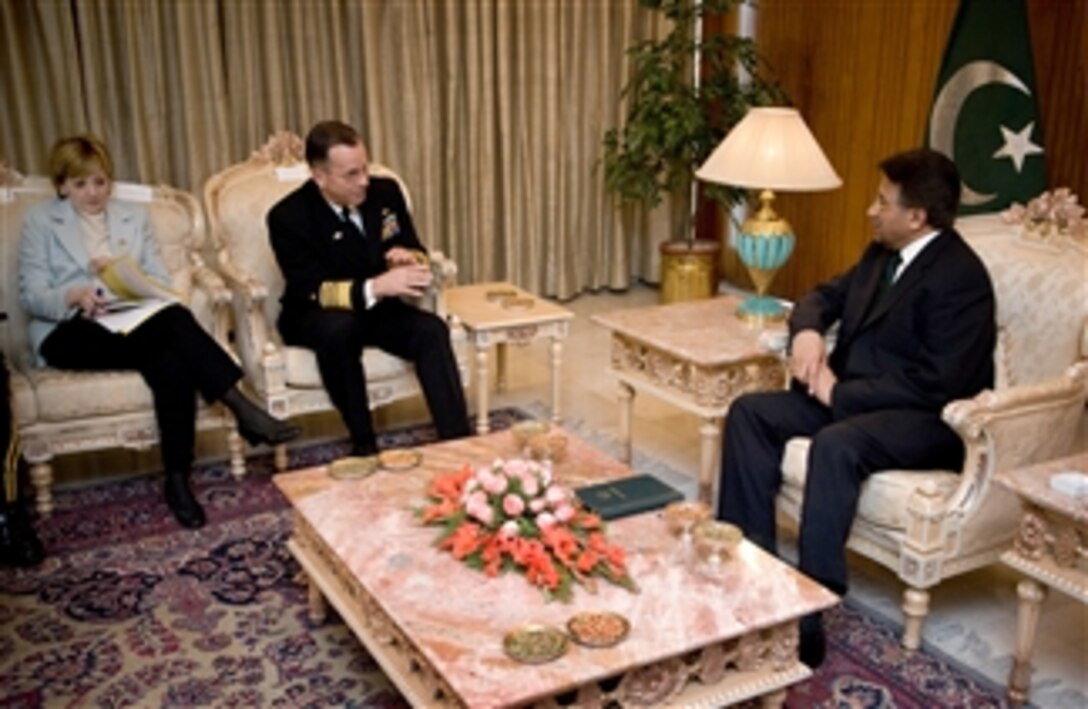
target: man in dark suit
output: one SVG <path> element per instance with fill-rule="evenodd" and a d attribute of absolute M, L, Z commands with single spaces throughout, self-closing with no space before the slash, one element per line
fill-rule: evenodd
<path fill-rule="evenodd" d="M 884 469 L 960 469 L 965 453 L 960 439 L 941 419 L 942 408 L 952 400 L 971 396 L 992 385 L 996 336 L 994 291 L 983 263 L 952 227 L 960 198 L 960 178 L 953 162 L 934 150 L 916 150 L 892 156 L 880 164 L 883 176 L 868 214 L 874 229 L 873 241 L 853 268 L 816 288 L 797 304 L 789 318 L 791 389 L 743 396 L 731 407 L 725 426 L 718 516 L 741 527 L 749 539 L 772 553 L 776 551 L 775 498 L 781 484 L 781 457 L 788 438 L 811 436 L 799 539 L 799 570 L 836 592 L 843 595 L 847 587 L 845 546 L 855 514 L 861 485 L 869 474 Z M 801 620 L 800 659 L 814 668 L 822 662 L 825 648 L 821 619 L 816 615 Z M 828 355 L 823 335 L 838 321 L 839 329 L 833 351 Z"/>
<path fill-rule="evenodd" d="M 414 363 L 440 439 L 469 435 L 467 409 L 447 327 L 441 318 L 400 300 L 421 296 L 432 285 L 432 274 L 397 181 L 369 176 L 367 150 L 354 128 L 333 120 L 315 124 L 306 138 L 305 152 L 312 178 L 271 208 L 267 220 L 272 247 L 286 281 L 278 327 L 286 343 L 314 350 L 323 383 L 351 434 L 355 455 L 369 455 L 378 451 L 369 410 L 361 355 L 364 347 L 373 346 Z"/>

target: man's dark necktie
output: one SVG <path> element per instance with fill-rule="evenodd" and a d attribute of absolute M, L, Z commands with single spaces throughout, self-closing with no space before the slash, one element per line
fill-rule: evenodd
<path fill-rule="evenodd" d="M 351 210 L 347 207 L 343 207 L 341 213 L 342 221 L 344 222 L 344 226 L 351 231 L 351 233 L 359 235 L 361 238 L 365 238 L 365 230 L 360 229 L 358 225 L 351 218 Z"/>
<path fill-rule="evenodd" d="M 360 240 L 368 263 L 367 270 L 381 270 L 383 261 L 380 245 L 377 240 L 368 237 L 366 230 L 360 228 L 350 216 L 351 212 L 349 208 L 344 207 L 341 212 L 345 234 Z"/>
<path fill-rule="evenodd" d="M 893 251 L 888 261 L 885 270 L 878 294 L 878 300 L 883 298 L 890 290 L 895 280 L 896 273 L 903 260 L 899 251 Z"/>

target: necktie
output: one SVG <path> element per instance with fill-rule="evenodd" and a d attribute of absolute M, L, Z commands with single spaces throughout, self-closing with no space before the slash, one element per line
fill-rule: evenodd
<path fill-rule="evenodd" d="M 899 251 L 894 251 L 888 261 L 885 270 L 879 293 L 879 297 L 883 297 L 891 288 L 895 281 L 896 273 L 903 260 Z"/>
<path fill-rule="evenodd" d="M 351 210 L 347 207 L 343 207 L 341 213 L 342 219 L 346 228 L 351 229 L 354 233 L 358 233 L 365 238 L 365 229 L 361 229 L 351 217 Z"/>

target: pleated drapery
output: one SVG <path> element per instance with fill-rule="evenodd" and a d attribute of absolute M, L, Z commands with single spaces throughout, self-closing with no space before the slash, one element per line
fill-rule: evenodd
<path fill-rule="evenodd" d="M 373 158 L 397 169 L 412 190 L 417 227 L 426 242 L 457 260 L 462 282 L 507 279 L 536 292 L 566 298 L 586 289 L 627 287 L 632 277 L 657 280 L 656 243 L 669 238 L 669 216 L 621 206 L 604 189 L 599 163 L 603 133 L 622 119 L 621 89 L 631 71 L 625 52 L 636 41 L 662 33 L 659 20 L 632 0 L 7 0 L 0 4 L 0 160 L 25 173 L 41 173 L 49 146 L 59 137 L 89 130 L 105 138 L 114 155 L 119 179 L 175 185 L 199 193 L 206 178 L 255 151 L 274 132 L 285 129 L 303 135 L 315 121 L 336 117 L 359 128 Z"/>

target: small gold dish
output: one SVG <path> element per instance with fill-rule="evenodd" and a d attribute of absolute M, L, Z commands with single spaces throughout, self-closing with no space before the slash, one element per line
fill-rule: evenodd
<path fill-rule="evenodd" d="M 710 519 L 711 513 L 709 506 L 704 503 L 695 501 L 672 502 L 663 509 L 662 516 L 670 532 L 676 536 L 690 533 L 697 524 L 706 520 Z"/>
<path fill-rule="evenodd" d="M 530 297 L 508 297 L 501 300 L 502 307 L 506 309 L 515 310 L 525 310 L 533 308 L 535 304 L 535 300 Z"/>
<path fill-rule="evenodd" d="M 533 420 L 525 420 L 513 424 L 510 429 L 519 450 L 526 448 L 532 438 L 548 434 L 550 430 L 550 425 L 547 421 Z"/>
<path fill-rule="evenodd" d="M 692 533 L 696 550 L 701 558 L 714 565 L 731 556 L 734 551 L 743 539 L 743 534 L 739 528 L 732 524 L 711 520 L 705 520 L 696 524 Z"/>
<path fill-rule="evenodd" d="M 518 291 L 513 289 L 494 289 L 486 291 L 485 296 L 486 300 L 491 301 L 503 301 L 509 298 L 514 298 L 518 296 Z"/>
<path fill-rule="evenodd" d="M 517 661 L 529 664 L 540 664 L 553 661 L 566 653 L 569 644 L 567 636 L 557 627 L 540 624 L 530 624 L 508 632 L 503 639 L 503 649 L 508 656 Z"/>
<path fill-rule="evenodd" d="M 378 470 L 378 456 L 349 456 L 331 462 L 327 467 L 327 472 L 330 477 L 341 480 L 352 480 L 365 478 Z"/>
<path fill-rule="evenodd" d="M 626 638 L 630 629 L 630 623 L 623 615 L 613 612 L 603 611 L 601 612 L 583 612 L 575 614 L 567 621 L 567 630 L 573 640 L 580 645 L 596 648 L 604 648 L 614 646 Z"/>
<path fill-rule="evenodd" d="M 422 454 L 419 450 L 413 449 L 392 449 L 383 451 L 378 454 L 378 461 L 381 468 L 388 471 L 402 471 L 411 469 L 419 465 L 422 461 Z"/>
<path fill-rule="evenodd" d="M 559 462 L 565 457 L 568 444 L 568 438 L 560 432 L 551 432 L 530 436 L 527 441 L 526 447 L 532 460 Z"/>

